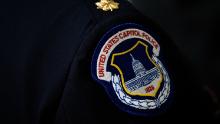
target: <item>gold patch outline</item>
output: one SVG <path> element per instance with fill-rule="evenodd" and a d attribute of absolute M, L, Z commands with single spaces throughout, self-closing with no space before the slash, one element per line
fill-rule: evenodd
<path fill-rule="evenodd" d="M 146 96 L 155 97 L 158 91 L 161 86 L 161 85 L 163 78 L 163 74 L 162 74 L 160 69 L 158 65 L 152 60 L 148 52 L 148 46 L 141 41 L 138 41 L 136 44 L 129 49 L 123 52 L 113 54 L 112 57 L 111 62 L 111 66 L 115 67 L 119 72 L 121 76 L 121 81 L 123 88 L 127 94 L 128 94 L 132 96 Z M 115 58 L 115 56 L 123 55 L 128 53 L 130 52 L 138 46 L 139 44 L 143 45 L 146 48 L 145 51 L 149 60 L 154 64 L 152 65 L 156 65 L 155 66 L 160 72 L 162 76 L 160 81 L 159 79 L 159 86 L 157 87 L 156 88 L 153 93 L 140 94 L 136 93 L 137 94 L 129 92 L 125 85 L 123 74 L 122 70 L 115 64 L 113 63 Z"/>

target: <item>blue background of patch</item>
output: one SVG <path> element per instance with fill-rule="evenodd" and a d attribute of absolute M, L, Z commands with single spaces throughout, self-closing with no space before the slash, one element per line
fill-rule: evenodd
<path fill-rule="evenodd" d="M 140 44 L 137 47 L 130 52 L 124 55 L 117 56 L 116 55 L 113 63 L 119 66 L 122 71 L 123 72 L 125 81 L 127 81 L 135 77 L 135 75 L 134 71 L 132 67 L 132 57 L 129 55 L 131 54 L 134 58 L 135 59 L 140 61 L 144 66 L 146 70 L 153 69 L 151 68 L 155 67 L 150 61 L 147 57 L 147 55 L 145 51 L 145 46 L 144 46 Z M 140 41 L 140 39 L 133 38 L 125 41 L 124 42 L 119 44 L 112 52 L 110 57 L 108 61 L 108 65 L 111 64 L 112 54 L 123 52 L 129 49 L 134 46 L 137 42 L 138 41 Z M 119 76 L 118 70 L 114 69 L 116 68 L 115 67 L 109 66 L 107 67 L 107 71 L 114 72 L 114 73 L 112 74 L 118 74 Z M 152 48 L 150 48 L 149 49 L 150 45 L 148 45 L 148 51 L 152 51 Z M 143 44 L 144 43 L 147 42 L 142 40 Z M 115 73 L 115 71 L 115 70 L 118 72 Z M 148 52 L 151 53 L 153 52 Z"/>
<path fill-rule="evenodd" d="M 94 52 L 92 59 L 91 66 L 91 70 L 92 78 L 95 80 L 105 88 L 105 90 L 112 101 L 118 108 L 122 110 L 131 114 L 145 116 L 150 117 L 164 113 L 169 107 L 171 105 L 173 97 L 173 91 L 174 87 L 173 86 L 172 81 L 170 81 L 170 86 L 171 86 L 170 90 L 170 94 L 166 102 L 164 103 L 159 107 L 155 109 L 151 110 L 143 110 L 134 108 L 127 105 L 121 102 L 118 98 L 113 88 L 112 83 L 110 83 L 106 81 L 100 80 L 97 78 L 96 71 L 96 65 L 98 56 L 103 46 L 109 38 L 120 31 L 130 28 L 134 28 L 142 30 L 148 33 L 149 34 L 160 44 L 159 41 L 159 37 L 154 33 L 141 25 L 134 23 L 124 23 L 116 26 L 111 29 L 106 33 L 104 35 L 99 42 Z M 148 45 L 149 49 L 148 50 L 150 55 L 152 55 L 151 50 L 152 52 L 152 46 L 146 43 L 148 42 L 145 41 L 140 39 L 134 38 L 132 39 L 127 39 L 132 42 L 133 42 L 133 44 L 131 43 L 130 45 L 121 47 L 121 44 L 128 42 L 126 41 L 125 41 L 117 46 L 112 52 L 113 53 L 117 52 L 118 51 L 123 51 L 128 49 L 126 48 L 130 48 L 139 40 Z M 168 72 L 168 69 L 163 62 L 161 57 L 162 53 L 161 52 L 159 57 L 158 57 L 163 64 L 167 72 Z M 112 68 L 112 74 L 118 73 L 119 72 L 115 69 L 115 73 Z M 108 62 L 107 71 L 109 68 L 109 60 Z M 145 57 L 141 57 L 139 58 L 135 58 L 138 59 L 142 59 Z M 119 50 L 117 47 L 119 46 L 120 48 L 123 48 Z M 112 53 L 109 59 L 110 60 L 112 55 Z"/>

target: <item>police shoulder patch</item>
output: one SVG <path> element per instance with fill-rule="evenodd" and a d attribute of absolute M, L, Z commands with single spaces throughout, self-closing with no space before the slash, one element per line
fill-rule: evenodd
<path fill-rule="evenodd" d="M 132 23 L 124 23 L 113 28 L 108 31 L 101 39 L 94 53 L 92 60 L 92 77 L 103 86 L 110 97 L 115 104 L 122 110 L 132 114 L 152 116 L 165 111 L 169 104 L 171 100 L 172 91 L 170 78 L 168 73 L 161 61 L 160 54 L 160 46 L 157 41 L 144 26 L 138 24 Z"/>

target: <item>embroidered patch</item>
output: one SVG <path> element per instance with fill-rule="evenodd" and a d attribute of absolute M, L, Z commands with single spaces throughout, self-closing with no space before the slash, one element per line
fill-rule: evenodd
<path fill-rule="evenodd" d="M 161 61 L 160 56 L 160 46 L 156 39 L 154 39 L 147 29 L 142 26 L 138 24 L 132 23 L 126 23 L 117 26 L 113 28 L 104 35 L 101 39 L 94 53 L 92 60 L 92 77 L 103 86 L 108 94 L 112 100 L 120 109 L 129 113 L 134 114 L 152 116 L 165 111 L 171 100 L 170 97 L 171 97 L 172 89 L 170 79 L 168 73 L 165 68 Z"/>

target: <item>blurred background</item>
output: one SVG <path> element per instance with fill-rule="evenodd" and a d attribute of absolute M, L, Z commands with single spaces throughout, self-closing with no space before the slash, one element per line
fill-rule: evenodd
<path fill-rule="evenodd" d="M 197 74 L 198 79 L 198 83 L 202 88 L 208 94 L 212 101 L 215 105 L 213 108 L 213 114 L 216 118 L 220 118 L 220 100 L 219 102 L 220 94 L 220 83 L 219 79 L 220 75 L 220 66 L 219 43 L 220 13 L 220 0 L 129 0 L 135 7 L 145 15 L 154 21 L 168 34 L 170 38 L 174 41 L 178 48 L 184 56 L 190 63 Z"/>

